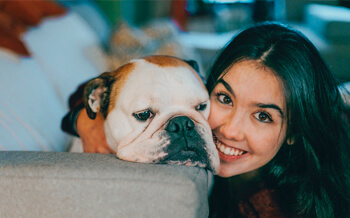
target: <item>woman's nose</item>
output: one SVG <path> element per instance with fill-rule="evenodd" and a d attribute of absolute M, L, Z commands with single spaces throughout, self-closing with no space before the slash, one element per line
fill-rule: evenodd
<path fill-rule="evenodd" d="M 232 114 L 231 114 L 229 118 L 228 116 L 224 123 L 221 127 L 221 132 L 225 137 L 225 138 L 237 141 L 241 141 L 244 140 L 245 135 L 243 130 L 244 128 L 244 124 L 242 116 L 236 113 Z"/>

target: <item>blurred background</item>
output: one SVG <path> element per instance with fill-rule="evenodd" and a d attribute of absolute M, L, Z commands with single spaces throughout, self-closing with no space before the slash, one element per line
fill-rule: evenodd
<path fill-rule="evenodd" d="M 169 52 L 174 55 L 195 59 L 200 63 L 203 74 L 206 74 L 218 52 L 232 37 L 239 30 L 255 23 L 268 20 L 282 21 L 290 24 L 302 31 L 317 47 L 328 64 L 340 80 L 345 81 L 350 80 L 350 0 L 344 0 L 219 0 L 129 0 L 111 1 L 97 0 L 95 1 L 80 1 L 74 2 L 60 1 L 70 7 L 74 8 L 74 4 L 91 4 L 91 7 L 99 7 L 107 19 L 113 32 L 117 30 L 120 25 L 126 24 L 135 28 L 144 28 L 151 22 L 158 21 L 158 28 L 165 28 L 164 32 L 169 31 L 170 26 L 175 24 L 176 29 L 172 29 L 172 33 L 167 35 L 158 30 L 161 36 L 163 41 L 167 41 L 164 37 L 173 37 L 167 47 L 160 51 L 153 51 L 153 53 Z M 188 51 L 174 51 L 181 50 L 178 46 L 189 47 Z M 172 22 L 165 23 L 165 18 Z M 105 33 L 107 38 L 111 33 Z"/>
<path fill-rule="evenodd" d="M 100 8 L 110 23 L 110 27 L 115 30 L 123 23 L 140 28 L 147 26 L 150 22 L 159 21 L 159 28 L 168 28 L 175 23 L 178 32 L 173 32 L 167 36 L 171 38 L 178 34 L 166 48 L 161 49 L 173 51 L 169 54 L 195 59 L 200 63 L 202 72 L 205 76 L 220 49 L 234 36 L 237 31 L 254 23 L 269 20 L 283 21 L 294 26 L 304 33 L 317 47 L 328 64 L 340 80 L 345 81 L 350 80 L 350 0 L 228 0 L 134 0 L 108 1 L 98 0 L 90 2 L 91 6 L 95 3 Z M 192 51 L 175 51 L 177 46 L 189 47 Z M 163 19 L 168 19 L 172 22 L 166 23 Z M 69 2 L 68 7 L 74 3 Z M 189 54 L 186 57 L 183 53 Z M 87 5 L 89 1 L 84 1 Z"/>
<path fill-rule="evenodd" d="M 350 0 L 173 0 L 0 0 L 0 150 L 28 150 L 65 151 L 69 146 L 71 138 L 60 129 L 61 120 L 69 109 L 68 99 L 80 84 L 104 72 L 113 70 L 131 59 L 143 56 L 156 54 L 171 55 L 186 59 L 197 60 L 202 76 L 206 77 L 210 67 L 224 45 L 240 30 L 258 22 L 275 20 L 287 23 L 303 32 L 315 45 L 339 81 L 346 83 L 350 91 Z"/>
<path fill-rule="evenodd" d="M 55 2 L 66 8 L 71 12 L 80 15 L 97 35 L 104 51 L 108 53 L 109 65 L 114 69 L 129 59 L 150 54 L 168 54 L 197 60 L 200 64 L 202 74 L 206 75 L 219 50 L 241 29 L 261 21 L 274 20 L 285 22 L 299 29 L 315 44 L 330 67 L 341 81 L 350 81 L 350 30 L 350 0 L 344 0 L 202 0 L 68 0 L 56 0 Z"/>

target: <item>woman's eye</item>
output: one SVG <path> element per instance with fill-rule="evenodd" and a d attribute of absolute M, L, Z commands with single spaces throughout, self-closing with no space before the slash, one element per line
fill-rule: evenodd
<path fill-rule="evenodd" d="M 264 112 L 257 112 L 259 113 L 255 113 L 254 116 L 256 119 L 260 121 L 265 123 L 269 123 L 273 122 L 272 118 L 271 117 L 268 113 Z"/>
<path fill-rule="evenodd" d="M 219 102 L 224 103 L 222 104 L 232 105 L 232 100 L 225 94 L 219 94 L 221 93 L 217 94 L 217 99 L 218 97 Z"/>
<path fill-rule="evenodd" d="M 198 111 L 204 111 L 207 107 L 207 103 L 202 103 L 198 105 L 194 108 Z"/>
<path fill-rule="evenodd" d="M 133 116 L 138 120 L 143 122 L 146 121 L 154 116 L 154 113 L 149 110 L 145 110 L 147 111 L 137 112 L 139 113 L 133 113 Z"/>

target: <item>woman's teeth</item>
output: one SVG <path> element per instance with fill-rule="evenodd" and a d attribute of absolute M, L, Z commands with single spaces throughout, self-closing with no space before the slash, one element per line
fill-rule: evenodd
<path fill-rule="evenodd" d="M 226 155 L 231 156 L 239 156 L 245 153 L 245 151 L 234 148 L 228 147 L 224 145 L 218 140 L 216 141 L 216 145 L 218 149 L 219 150 Z"/>

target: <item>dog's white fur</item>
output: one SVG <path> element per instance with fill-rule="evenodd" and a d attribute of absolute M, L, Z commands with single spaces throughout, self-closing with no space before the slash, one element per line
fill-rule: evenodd
<path fill-rule="evenodd" d="M 132 71 L 127 75 L 127 79 L 123 86 L 119 88 L 117 100 L 108 106 L 109 110 L 104 123 L 108 143 L 116 152 L 118 158 L 129 161 L 151 163 L 168 155 L 164 150 L 170 143 L 170 140 L 165 129 L 170 119 L 179 116 L 185 116 L 191 119 L 195 124 L 195 129 L 205 143 L 199 146 L 204 146 L 210 160 L 211 167 L 214 172 L 218 172 L 219 162 L 219 158 L 212 137 L 211 130 L 207 122 L 210 104 L 208 92 L 207 92 L 203 83 L 194 70 L 187 64 L 178 65 L 161 66 L 144 59 L 137 59 L 130 62 L 133 66 Z M 94 93 L 89 96 L 89 105 L 93 112 L 97 113 L 100 112 L 100 99 L 96 99 Z M 154 112 L 154 117 L 145 121 L 140 121 L 135 118 L 134 114 L 147 110 Z M 176 163 L 181 164 L 202 166 L 201 163 L 196 163 L 189 160 L 185 163 Z M 197 106 L 203 104 L 207 104 L 206 110 L 198 110 Z M 76 148 L 81 147 L 80 143 L 75 142 L 72 151 L 77 151 Z M 105 88 L 99 90 L 105 92 Z M 170 162 L 171 165 L 177 161 Z"/>

